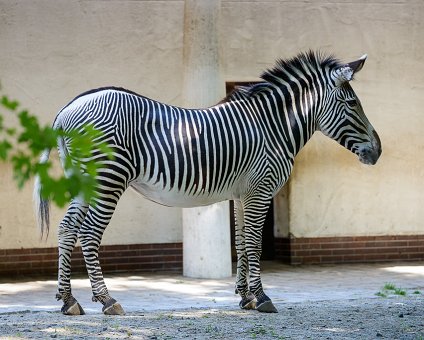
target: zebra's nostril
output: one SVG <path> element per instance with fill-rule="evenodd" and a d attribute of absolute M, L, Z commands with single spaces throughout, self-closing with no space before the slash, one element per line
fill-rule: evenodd
<path fill-rule="evenodd" d="M 373 147 L 369 146 L 370 147 L 365 147 L 359 151 L 359 159 L 362 163 L 367 164 L 373 165 L 377 163 L 378 160 L 381 153 L 381 151 Z"/>

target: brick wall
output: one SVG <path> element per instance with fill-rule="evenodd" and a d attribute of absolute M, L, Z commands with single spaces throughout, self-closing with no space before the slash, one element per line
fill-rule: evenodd
<path fill-rule="evenodd" d="M 276 259 L 291 264 L 362 263 L 367 262 L 424 260 L 424 235 L 417 235 L 413 236 L 382 236 L 360 237 L 332 237 L 310 238 L 275 238 L 275 251 Z M 101 246 L 100 251 L 100 260 L 104 273 L 136 271 L 140 272 L 167 271 L 182 272 L 182 243 L 167 243 L 163 244 L 148 244 Z M 34 248 L 32 249 L 12 249 L 0 250 L 0 277 L 6 277 L 22 275 L 57 274 L 58 248 Z M 86 271 L 81 249 L 77 247 L 73 252 L 72 261 L 72 273 L 85 273 Z"/>
<path fill-rule="evenodd" d="M 290 264 L 313 264 L 336 263 L 355 263 L 393 261 L 401 261 L 424 260 L 424 235 L 416 235 L 412 236 L 391 236 L 347 237 L 294 238 L 279 238 L 275 240 L 276 248 L 276 258 Z"/>
<path fill-rule="evenodd" d="M 110 272 L 147 271 L 182 271 L 182 243 L 167 243 L 163 244 L 147 244 L 100 246 L 100 262 L 104 273 Z M 8 276 L 50 274 L 57 273 L 58 253 L 57 248 L 35 248 L 31 249 L 12 249 L 0 250 L 0 277 Z M 86 273 L 84 261 L 80 247 L 76 247 L 72 256 L 72 273 Z"/>

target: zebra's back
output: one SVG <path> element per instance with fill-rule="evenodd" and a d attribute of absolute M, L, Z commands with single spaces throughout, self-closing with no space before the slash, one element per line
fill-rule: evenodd
<path fill-rule="evenodd" d="M 130 184 L 139 192 L 148 198 L 164 205 L 186 207 L 205 205 L 224 200 L 238 198 L 254 185 L 254 173 L 259 172 L 266 162 L 265 155 L 262 162 L 258 162 L 257 156 L 265 146 L 261 128 L 254 115 L 247 106 L 241 110 L 239 104 L 229 103 L 206 109 L 190 110 L 164 104 L 122 89 L 106 88 L 77 97 L 59 113 L 63 130 L 79 129 L 88 124 L 103 133 L 102 139 L 113 151 L 116 161 L 102 160 L 115 180 L 119 177 L 126 177 L 126 183 Z M 258 167 L 257 171 L 251 167 Z"/>

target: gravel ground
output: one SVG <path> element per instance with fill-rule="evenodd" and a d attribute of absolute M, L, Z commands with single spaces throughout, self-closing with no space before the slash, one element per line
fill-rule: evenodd
<path fill-rule="evenodd" d="M 362 299 L 276 304 L 280 312 L 276 314 L 263 314 L 256 311 L 246 311 L 234 308 L 204 309 L 186 309 L 180 310 L 131 312 L 124 316 L 105 316 L 99 313 L 72 317 L 64 316 L 59 312 L 21 312 L 0 314 L 0 339 L 47 339 L 51 338 L 66 339 L 241 339 L 403 339 L 424 340 L 424 295 L 408 295 L 406 296 L 375 297 L 368 299 Z"/>

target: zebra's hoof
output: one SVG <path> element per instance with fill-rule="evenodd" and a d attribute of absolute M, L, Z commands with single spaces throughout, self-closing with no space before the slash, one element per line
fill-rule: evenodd
<path fill-rule="evenodd" d="M 109 301 L 105 303 L 102 310 L 105 315 L 125 315 L 125 312 L 121 305 L 114 299 L 110 299 Z"/>
<path fill-rule="evenodd" d="M 84 315 L 85 313 L 83 309 L 79 303 L 74 299 L 72 299 L 74 300 L 67 303 L 62 306 L 61 311 L 64 315 Z"/>
<path fill-rule="evenodd" d="M 239 305 L 241 309 L 256 309 L 256 300 L 255 296 L 251 293 L 249 292 L 247 296 L 243 298 L 242 299 L 239 304 Z"/>
<path fill-rule="evenodd" d="M 262 302 L 259 304 L 257 304 L 256 308 L 259 312 L 270 313 L 278 313 L 278 311 L 274 305 L 273 304 L 271 300 L 267 300 L 263 302 Z"/>

